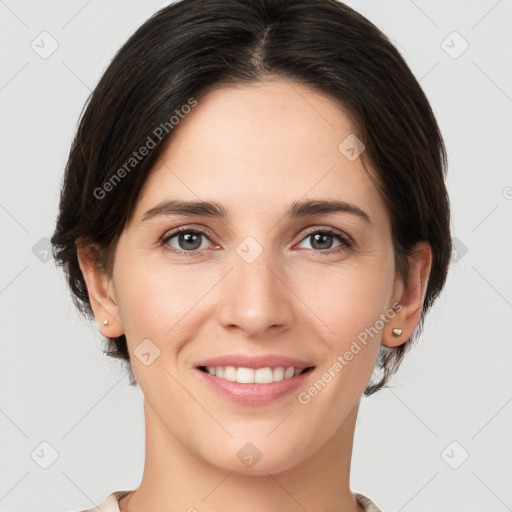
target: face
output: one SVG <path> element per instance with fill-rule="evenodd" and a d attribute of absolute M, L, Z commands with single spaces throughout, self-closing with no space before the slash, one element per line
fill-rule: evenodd
<path fill-rule="evenodd" d="M 382 318 L 396 300 L 396 281 L 389 216 L 381 196 L 363 169 L 361 158 L 349 158 L 338 147 L 354 130 L 348 115 L 328 97 L 300 85 L 279 81 L 269 81 L 247 86 L 218 89 L 207 96 L 176 126 L 173 141 L 162 155 L 145 184 L 132 217 L 117 245 L 110 292 L 117 305 L 117 320 L 126 333 L 133 371 L 145 398 L 146 414 L 167 434 L 203 460 L 223 469 L 255 474 L 285 470 L 310 457 L 337 436 L 351 410 L 355 408 L 372 374 L 381 339 L 380 331 L 361 342 L 364 329 L 382 328 Z M 197 367 L 206 360 L 228 355 L 293 357 L 295 367 L 314 367 L 303 375 L 268 384 L 231 383 L 223 377 L 210 375 Z M 166 201 L 208 201 L 221 206 L 226 216 L 206 215 L 204 211 L 173 213 Z M 304 209 L 290 216 L 291 205 L 307 201 L 334 201 L 346 203 L 342 210 L 321 212 Z M 250 441 L 263 456 L 253 469 L 241 462 L 239 451 Z M 261 385 L 259 396 L 248 399 L 243 392 Z M 266 359 L 259 364 L 236 364 L 256 368 L 268 366 Z M 276 359 L 270 366 L 291 366 Z M 221 379 L 227 386 L 216 386 Z"/>

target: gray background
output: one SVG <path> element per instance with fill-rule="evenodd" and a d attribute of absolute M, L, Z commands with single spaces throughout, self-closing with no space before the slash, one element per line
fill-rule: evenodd
<path fill-rule="evenodd" d="M 348 2 L 390 36 L 403 54 L 430 99 L 445 138 L 450 162 L 448 184 L 453 212 L 453 232 L 457 249 L 444 293 L 427 317 L 424 334 L 393 380 L 394 387 L 362 401 L 355 438 L 351 487 L 371 497 L 385 512 L 512 511 L 512 374 L 510 370 L 512 294 L 511 251 L 512 189 L 512 65 L 512 1 L 366 0 Z M 114 490 L 134 489 L 141 479 L 144 457 L 144 431 L 141 389 L 128 386 L 128 378 L 118 363 L 102 355 L 99 331 L 78 316 L 60 272 L 45 252 L 57 213 L 59 187 L 69 147 L 84 101 L 117 50 L 143 21 L 165 4 L 160 1 L 84 1 L 38 2 L 0 0 L 0 112 L 2 185 L 0 189 L 1 262 L 0 271 L 1 356 L 0 361 L 0 511 L 67 511 L 93 507 Z M 59 47 L 49 56 L 53 44 Z"/>

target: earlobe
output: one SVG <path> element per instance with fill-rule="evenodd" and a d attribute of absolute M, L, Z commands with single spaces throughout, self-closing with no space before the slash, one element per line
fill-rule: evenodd
<path fill-rule="evenodd" d="M 77 246 L 77 254 L 79 265 L 86 283 L 88 293 L 91 306 L 95 316 L 99 329 L 103 336 L 110 338 L 118 337 L 125 333 L 120 319 L 118 306 L 115 298 L 115 294 L 111 294 L 109 288 L 113 287 L 112 278 L 99 268 L 97 264 L 97 248 L 89 244 Z"/>
<path fill-rule="evenodd" d="M 421 241 L 416 244 L 408 258 L 410 270 L 409 276 L 406 280 L 401 282 L 398 298 L 399 308 L 395 308 L 395 315 L 384 328 L 382 334 L 382 344 L 389 347 L 396 347 L 401 345 L 408 341 L 412 335 L 420 320 L 431 268 L 432 260 L 432 250 L 429 244 L 425 241 Z"/>

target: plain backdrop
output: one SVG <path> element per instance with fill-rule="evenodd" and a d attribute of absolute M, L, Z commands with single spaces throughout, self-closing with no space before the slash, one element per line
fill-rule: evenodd
<path fill-rule="evenodd" d="M 512 2 L 508 0 L 361 0 L 348 3 L 382 29 L 396 44 L 423 87 L 436 114 L 448 148 L 449 172 L 447 183 L 451 199 L 455 247 L 447 287 L 426 320 L 424 333 L 392 382 L 393 387 L 362 400 L 354 445 L 351 488 L 372 498 L 386 512 L 497 512 L 512 510 L 512 375 L 511 370 L 512 256 Z M 102 354 L 100 332 L 76 313 L 63 276 L 47 251 L 57 213 L 59 189 L 71 141 L 83 104 L 116 51 L 139 25 L 165 4 L 160 1 L 35 1 L 0 0 L 0 223 L 1 229 L 0 302 L 0 512 L 62 512 L 93 507 L 115 490 L 134 489 L 140 482 L 144 459 L 144 431 L 141 390 L 128 385 L 128 379 L 120 364 Z"/>

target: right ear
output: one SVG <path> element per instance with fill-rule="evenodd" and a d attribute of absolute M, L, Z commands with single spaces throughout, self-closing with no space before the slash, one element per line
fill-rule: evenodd
<path fill-rule="evenodd" d="M 98 267 L 96 259 L 97 249 L 93 244 L 77 244 L 77 253 L 79 265 L 86 283 L 88 293 L 91 306 L 95 316 L 99 329 L 103 336 L 110 338 L 114 338 L 124 334 L 124 329 L 120 318 L 118 305 L 116 301 L 113 279 Z M 107 325 L 103 324 L 105 320 L 109 321 Z"/>

